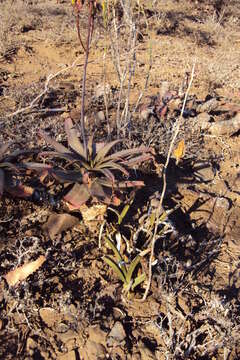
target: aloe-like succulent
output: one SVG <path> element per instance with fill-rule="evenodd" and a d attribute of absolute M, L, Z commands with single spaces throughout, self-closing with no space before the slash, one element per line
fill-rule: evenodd
<path fill-rule="evenodd" d="M 15 162 L 18 156 L 26 152 L 27 151 L 16 151 L 8 155 L 8 150 L 11 143 L 2 143 L 0 146 L 0 198 L 4 192 L 10 193 L 13 196 L 21 197 L 25 198 L 32 197 L 33 189 L 20 183 L 14 181 L 12 177 L 13 173 L 19 173 L 21 169 L 21 165 L 13 163 Z"/>
<path fill-rule="evenodd" d="M 107 143 L 94 143 L 92 135 L 86 142 L 86 148 L 79 140 L 78 132 L 74 126 L 70 117 L 65 120 L 65 129 L 67 136 L 68 148 L 53 139 L 43 131 L 39 132 L 40 136 L 50 145 L 54 148 L 54 151 L 41 153 L 41 156 L 57 158 L 61 158 L 67 161 L 64 170 L 60 169 L 49 169 L 49 172 L 59 181 L 65 183 L 74 184 L 72 188 L 64 198 L 70 204 L 72 208 L 78 208 L 92 198 L 108 204 L 117 204 L 118 200 L 114 193 L 117 190 L 124 188 L 145 186 L 143 181 L 131 181 L 128 179 L 129 175 L 128 169 L 132 168 L 136 165 L 152 158 L 152 149 L 144 146 L 115 152 L 111 153 L 114 146 L 123 140 L 117 140 Z M 124 181 L 116 179 L 117 172 L 127 178 Z"/>
<path fill-rule="evenodd" d="M 140 285 L 145 279 L 147 274 L 143 273 L 137 276 L 134 276 L 135 271 L 137 267 L 141 260 L 141 256 L 137 255 L 132 261 L 128 267 L 126 265 L 123 258 L 114 243 L 108 238 L 106 238 L 106 242 L 113 252 L 115 256 L 115 258 L 108 256 L 103 257 L 103 260 L 112 268 L 119 278 L 123 283 L 123 291 L 127 293 L 134 290 L 136 286 Z"/>

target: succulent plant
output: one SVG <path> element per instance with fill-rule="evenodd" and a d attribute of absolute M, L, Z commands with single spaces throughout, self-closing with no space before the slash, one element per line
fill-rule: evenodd
<path fill-rule="evenodd" d="M 78 208 L 92 198 L 108 204 L 118 204 L 119 200 L 115 195 L 115 191 L 125 188 L 145 186 L 143 181 L 129 181 L 129 169 L 134 168 L 135 165 L 148 160 L 153 157 L 151 148 L 143 146 L 136 148 L 112 152 L 113 147 L 123 140 L 117 140 L 107 143 L 94 143 L 91 135 L 86 143 L 86 148 L 79 140 L 78 132 L 74 126 L 70 117 L 65 120 L 65 131 L 67 135 L 68 148 L 53 139 L 43 131 L 39 132 L 40 136 L 50 145 L 54 148 L 54 151 L 40 153 L 41 156 L 46 157 L 60 158 L 65 160 L 66 164 L 63 170 L 59 169 L 49 168 L 48 172 L 52 174 L 59 182 L 65 183 L 74 184 L 72 188 L 66 195 L 64 199 L 73 206 L 71 208 Z M 115 178 L 117 174 L 124 176 L 127 180 L 119 180 Z"/>
<path fill-rule="evenodd" d="M 123 284 L 123 291 L 127 293 L 134 291 L 135 287 L 139 285 L 144 281 L 146 277 L 146 273 L 142 273 L 136 276 L 135 271 L 137 267 L 141 261 L 141 256 L 137 255 L 131 262 L 128 267 L 127 267 L 123 258 L 116 246 L 109 238 L 105 238 L 106 242 L 108 246 L 113 252 L 115 257 L 114 258 L 109 256 L 104 256 L 103 259 L 113 270 L 122 282 Z"/>
<path fill-rule="evenodd" d="M 19 155 L 26 153 L 28 151 L 16 151 L 8 155 L 8 150 L 11 143 L 2 143 L 0 146 L 0 198 L 4 192 L 10 193 L 13 196 L 21 197 L 25 198 L 32 197 L 33 189 L 18 182 L 19 181 L 14 181 L 13 177 L 13 173 L 19 173 L 22 168 L 19 164 L 14 163 Z"/>

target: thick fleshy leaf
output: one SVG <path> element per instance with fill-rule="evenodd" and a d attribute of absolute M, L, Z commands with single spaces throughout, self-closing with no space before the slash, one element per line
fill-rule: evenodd
<path fill-rule="evenodd" d="M 76 209 L 77 209 L 83 204 L 87 202 L 91 195 L 87 187 L 87 185 L 83 184 L 74 184 L 73 188 L 65 195 L 64 200 L 69 203 Z"/>
<path fill-rule="evenodd" d="M 115 272 L 118 276 L 121 281 L 125 284 L 126 282 L 125 276 L 124 276 L 123 272 L 118 265 L 111 257 L 107 256 L 103 257 L 103 259 Z"/>
<path fill-rule="evenodd" d="M 5 178 L 4 171 L 0 169 L 0 197 L 3 193 L 4 189 L 4 182 Z"/>
<path fill-rule="evenodd" d="M 113 173 L 108 169 L 103 169 L 99 170 L 103 175 L 113 183 L 115 182 L 115 178 Z"/>
<path fill-rule="evenodd" d="M 0 168 L 3 168 L 15 170 L 17 172 L 19 169 L 19 167 L 18 167 L 14 164 L 10 162 L 0 162 Z"/>
<path fill-rule="evenodd" d="M 91 135 L 88 140 L 87 144 L 88 154 L 89 159 L 92 159 L 93 157 L 94 149 L 95 147 L 93 141 L 93 136 Z"/>
<path fill-rule="evenodd" d="M 120 253 L 117 248 L 117 247 L 110 239 L 106 237 L 105 240 L 110 249 L 112 250 L 118 263 L 118 264 L 124 261 L 123 260 L 123 259 Z M 127 271 L 125 264 L 124 263 L 121 267 L 121 269 L 124 275 L 124 277 L 126 277 Z"/>
<path fill-rule="evenodd" d="M 90 190 L 92 196 L 98 198 L 96 199 L 103 200 L 109 198 L 109 194 L 111 196 L 108 191 L 104 191 L 104 190 L 101 184 L 97 181 L 96 181 L 92 183 Z"/>
<path fill-rule="evenodd" d="M 124 161 L 123 162 L 126 166 L 131 167 L 135 165 L 137 165 L 145 161 L 147 161 L 154 158 L 153 157 L 153 156 L 149 154 L 143 154 L 145 155 L 141 155 L 137 157 L 135 157 L 131 159 Z"/>
<path fill-rule="evenodd" d="M 130 265 L 127 272 L 126 276 L 126 280 L 127 284 L 129 284 L 132 278 L 133 274 L 134 271 L 136 267 L 139 263 L 141 259 L 141 256 L 139 255 L 137 255 L 133 260 Z"/>
<path fill-rule="evenodd" d="M 112 170 L 118 170 L 124 174 L 125 176 L 129 176 L 129 173 L 128 172 L 124 167 L 117 163 L 112 161 L 108 161 L 96 166 L 95 169 L 100 171 L 102 169 L 106 168 L 110 168 Z"/>
<path fill-rule="evenodd" d="M 142 273 L 142 274 L 138 276 L 135 278 L 131 288 L 132 290 L 132 292 L 135 288 L 136 287 L 142 283 L 146 278 L 146 274 L 144 273 Z"/>
<path fill-rule="evenodd" d="M 62 153 L 70 153 L 72 152 L 63 145 L 59 143 L 50 137 L 45 131 L 41 130 L 40 129 L 39 134 L 44 140 L 45 140 L 47 144 L 51 145 L 57 152 Z"/>
<path fill-rule="evenodd" d="M 116 159 L 120 160 L 124 160 L 124 158 L 137 154 L 141 154 L 152 153 L 152 149 L 148 147 L 143 146 L 139 146 L 141 147 L 129 149 L 123 150 L 120 151 L 106 157 L 105 157 L 104 161 L 116 160 Z"/>
<path fill-rule="evenodd" d="M 122 141 L 124 140 L 114 140 L 116 141 L 111 141 L 113 142 L 108 143 L 98 151 L 94 160 L 94 163 L 97 164 L 97 163 L 105 160 L 105 156 L 106 156 L 113 146 Z"/>
<path fill-rule="evenodd" d="M 68 143 L 72 150 L 73 150 L 78 154 L 84 159 L 87 160 L 83 145 L 82 145 L 80 141 L 76 130 L 73 125 L 71 118 L 67 118 L 65 121 L 65 131 L 67 135 L 68 139 Z"/>
<path fill-rule="evenodd" d="M 57 169 L 52 169 L 50 172 L 50 173 L 55 179 L 61 183 L 74 183 L 81 182 L 83 177 L 80 171 L 74 171 L 68 170 L 68 171 Z"/>
<path fill-rule="evenodd" d="M 76 161 L 77 161 L 78 158 L 77 155 L 71 152 L 65 153 L 61 153 L 54 151 L 46 151 L 39 153 L 40 158 L 41 157 L 45 157 L 58 158 L 64 159 L 71 162 Z"/>

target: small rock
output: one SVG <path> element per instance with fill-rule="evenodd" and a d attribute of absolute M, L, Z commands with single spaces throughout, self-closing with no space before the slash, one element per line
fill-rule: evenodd
<path fill-rule="evenodd" d="M 139 349 L 141 356 L 141 360 L 157 360 L 155 356 L 147 346 L 141 341 L 139 348 Z"/>
<path fill-rule="evenodd" d="M 231 119 L 219 121 L 211 125 L 208 130 L 212 135 L 226 135 L 230 136 L 240 130 L 240 112 L 236 114 L 236 116 Z"/>
<path fill-rule="evenodd" d="M 73 350 L 69 352 L 66 352 L 68 353 L 62 355 L 58 355 L 58 357 L 56 357 L 60 360 L 76 360 L 76 358 L 75 351 Z"/>
<path fill-rule="evenodd" d="M 177 99 L 171 99 L 168 103 L 168 109 L 172 112 L 180 109 L 181 103 L 181 99 L 179 98 L 175 98 Z"/>
<path fill-rule="evenodd" d="M 199 127 L 203 130 L 207 130 L 211 125 L 209 122 L 211 118 L 211 117 L 207 112 L 203 112 L 203 113 L 198 114 L 194 119 Z"/>
<path fill-rule="evenodd" d="M 152 107 L 145 107 L 147 108 L 143 108 L 140 112 L 140 118 L 143 120 L 147 120 L 151 117 L 150 116 L 154 114 L 154 108 Z"/>
<path fill-rule="evenodd" d="M 26 350 L 27 354 L 32 355 L 33 355 L 35 347 L 36 349 L 37 347 L 37 343 L 30 337 L 27 338 L 26 346 Z"/>
<path fill-rule="evenodd" d="M 207 163 L 197 163 L 197 164 L 193 169 L 195 173 L 202 181 L 207 182 L 211 181 L 214 179 L 215 175 L 213 170 L 211 166 Z"/>
<path fill-rule="evenodd" d="M 226 221 L 230 206 L 229 202 L 226 198 L 219 196 L 219 197 L 215 199 L 211 199 L 211 200 L 208 204 L 208 209 L 211 213 L 211 215 L 208 220 L 206 224 L 208 230 L 214 233 L 220 234 L 224 232 L 225 230 Z"/>
<path fill-rule="evenodd" d="M 78 218 L 75 217 L 69 214 L 51 214 L 47 222 L 43 226 L 43 230 L 47 231 L 51 240 L 54 240 L 55 236 L 63 231 L 67 230 L 75 225 L 79 222 Z"/>
<path fill-rule="evenodd" d="M 134 353 L 131 357 L 131 360 L 141 360 L 141 356 L 139 352 L 136 352 L 138 353 Z"/>
<path fill-rule="evenodd" d="M 123 325 L 120 323 L 122 322 L 117 321 L 114 325 L 111 331 L 108 336 L 107 341 L 107 345 L 110 346 L 117 345 L 121 344 L 121 345 L 125 342 L 126 334 Z"/>
<path fill-rule="evenodd" d="M 106 338 L 107 334 L 102 330 L 101 330 L 99 326 L 93 326 L 89 327 L 89 340 L 93 341 L 99 344 L 105 344 L 106 340 Z"/>
<path fill-rule="evenodd" d="M 39 314 L 42 320 L 48 327 L 52 327 L 56 325 L 57 323 L 61 321 L 61 316 L 55 309 L 48 307 L 44 307 L 46 308 L 42 308 L 39 310 Z"/>
<path fill-rule="evenodd" d="M 111 88 L 109 84 L 100 84 L 96 86 L 95 91 L 95 98 L 98 99 L 101 97 L 104 97 L 104 95 L 109 95 L 111 90 Z"/>
<path fill-rule="evenodd" d="M 198 105 L 196 111 L 197 109 L 197 112 L 201 113 L 206 112 L 210 112 L 216 109 L 219 105 L 219 103 L 216 98 L 213 98 L 207 101 L 202 104 Z"/>
<path fill-rule="evenodd" d="M 122 359 L 120 360 L 125 360 L 130 359 L 127 356 L 126 352 L 122 348 L 118 346 L 113 348 L 111 353 L 110 354 L 112 360 L 117 360 Z M 132 360 L 132 357 L 131 358 Z"/>
<path fill-rule="evenodd" d="M 104 111 L 98 111 L 96 114 L 96 122 L 99 123 L 100 123 L 104 122 L 106 118 L 105 115 Z"/>
<path fill-rule="evenodd" d="M 105 360 L 107 357 L 107 352 L 105 348 L 102 344 L 98 344 L 90 340 L 87 340 L 86 344 L 82 352 L 81 352 L 80 357 L 83 358 L 85 360 L 91 360 L 95 359 L 100 360 Z M 82 357 L 81 356 L 82 354 L 84 356 Z"/>

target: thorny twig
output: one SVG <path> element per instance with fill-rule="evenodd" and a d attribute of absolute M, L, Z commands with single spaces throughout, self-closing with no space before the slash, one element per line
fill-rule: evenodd
<path fill-rule="evenodd" d="M 163 172 L 163 187 L 159 204 L 157 209 L 156 220 L 153 237 L 152 240 L 151 249 L 151 253 L 149 261 L 149 269 L 148 282 L 143 296 L 142 301 L 145 301 L 149 291 L 151 285 L 152 275 L 152 261 L 153 263 L 155 245 L 157 238 L 157 230 L 160 223 L 160 214 L 167 186 L 166 175 L 167 170 L 170 158 L 173 150 L 174 144 L 179 132 L 180 128 L 181 124 L 182 126 L 183 115 L 187 100 L 190 89 L 193 81 L 195 69 L 196 62 L 194 62 L 192 69 L 191 76 L 186 93 L 185 94 L 180 116 L 176 124 L 174 133 L 173 134 L 169 148 L 166 161 L 164 165 Z"/>

